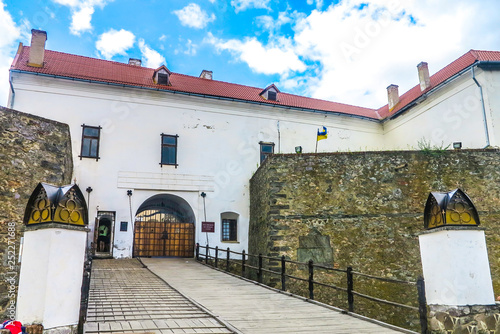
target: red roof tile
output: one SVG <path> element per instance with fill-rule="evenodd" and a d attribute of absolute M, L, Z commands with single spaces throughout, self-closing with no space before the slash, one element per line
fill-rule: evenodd
<path fill-rule="evenodd" d="M 470 66 L 477 61 L 500 61 L 500 52 L 496 51 L 485 51 L 471 50 L 466 53 L 430 77 L 431 86 L 423 92 L 421 90 L 419 84 L 400 96 L 399 102 L 392 111 L 389 111 L 388 104 L 382 107 L 377 111 L 383 119 L 395 114 L 402 109 L 410 104 L 421 96 Z"/>
<path fill-rule="evenodd" d="M 11 69 L 72 78 L 158 89 L 168 91 L 174 91 L 253 102 L 290 107 L 361 116 L 380 120 L 389 117 L 409 105 L 421 96 L 468 67 L 478 61 L 500 61 L 500 51 L 487 51 L 471 50 L 448 65 L 430 77 L 431 86 L 425 92 L 421 92 L 419 84 L 400 96 L 400 101 L 391 112 L 386 105 L 378 109 L 372 109 L 294 95 L 280 92 L 277 101 L 264 100 L 260 95 L 262 88 L 257 88 L 174 73 L 170 75 L 171 86 L 158 85 L 153 82 L 154 69 L 87 57 L 46 50 L 43 69 L 27 66 L 30 47 L 25 46 L 21 48 L 21 52 L 15 59 Z"/>
<path fill-rule="evenodd" d="M 263 88 L 258 88 L 212 80 L 175 73 L 170 74 L 171 86 L 158 85 L 153 82 L 154 69 L 110 61 L 45 50 L 44 64 L 42 68 L 31 67 L 27 65 L 30 47 L 24 46 L 12 65 L 11 69 L 29 72 L 108 83 L 112 83 L 151 88 L 169 91 L 174 91 L 261 103 L 273 105 L 331 112 L 360 116 L 376 119 L 380 119 L 375 109 L 371 109 L 294 95 L 280 92 L 278 96 L 278 101 L 269 101 L 264 99 L 259 95 Z"/>

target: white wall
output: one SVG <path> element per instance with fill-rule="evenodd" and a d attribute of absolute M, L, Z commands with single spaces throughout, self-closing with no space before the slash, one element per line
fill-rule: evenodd
<path fill-rule="evenodd" d="M 87 232 L 55 228 L 50 228 L 33 231 L 25 231 L 17 301 L 16 318 L 24 324 L 42 323 L 45 329 L 78 324 L 79 317 L 80 301 L 85 251 L 87 239 Z"/>
<path fill-rule="evenodd" d="M 469 305 L 494 305 L 495 302 L 484 231 L 480 230 L 468 229 L 470 230 L 445 230 L 433 231 L 419 236 L 420 248 L 425 285 L 427 304 L 432 305 L 464 306 Z"/>
<path fill-rule="evenodd" d="M 216 232 L 209 235 L 211 245 L 240 251 L 247 248 L 249 213 L 249 180 L 259 165 L 259 141 L 275 142 L 275 152 L 293 153 L 295 146 L 303 146 L 303 152 L 314 152 L 317 129 L 326 126 L 329 132 L 329 138 L 318 143 L 318 152 L 383 149 L 382 126 L 376 122 L 348 117 L 278 108 L 238 102 L 225 101 L 160 92 L 70 81 L 17 73 L 12 73 L 16 93 L 14 109 L 70 124 L 74 162 L 74 177 L 82 190 L 91 185 L 89 212 L 91 228 L 97 211 L 116 211 L 114 257 L 130 257 L 133 238 L 133 230 L 130 223 L 130 208 L 126 190 L 132 189 L 132 215 L 145 200 L 156 194 L 169 193 L 182 197 L 190 204 L 196 216 L 197 243 L 205 245 L 206 235 L 200 233 L 203 214 L 202 192 L 206 192 L 207 220 L 216 222 Z M 82 125 L 102 126 L 99 160 L 78 157 L 81 145 Z M 171 166 L 160 166 L 160 133 L 178 135 L 178 168 Z M 220 216 L 223 211 L 239 213 L 238 229 L 239 243 L 221 243 Z M 120 221 L 129 221 L 128 232 L 119 232 Z M 278 120 L 281 139 L 278 141 Z"/>
<path fill-rule="evenodd" d="M 418 144 L 423 139 L 428 142 L 430 141 L 432 146 L 443 147 L 450 145 L 452 149 L 452 142 L 462 142 L 463 148 L 484 148 L 486 144 L 482 107 L 479 89 L 472 79 L 472 73 L 468 71 L 455 80 L 434 92 L 425 100 L 411 109 L 410 111 L 384 123 L 385 145 L 386 149 L 420 149 Z M 475 74 L 481 82 L 486 80 L 485 73 L 478 69 Z"/>

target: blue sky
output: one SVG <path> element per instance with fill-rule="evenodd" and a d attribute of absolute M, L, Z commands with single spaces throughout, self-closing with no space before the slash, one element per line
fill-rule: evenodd
<path fill-rule="evenodd" d="M 87 56 L 126 62 L 130 57 L 142 59 L 144 66 L 157 67 L 163 63 L 173 72 L 197 76 L 205 69 L 214 71 L 214 79 L 264 88 L 273 82 L 281 91 L 351 104 L 377 108 L 386 103 L 386 87 L 391 84 L 400 85 L 400 94 L 418 83 L 416 65 L 422 61 L 427 61 L 432 74 L 470 49 L 500 50 L 500 22 L 496 17 L 500 11 L 500 2 L 496 0 L 473 1 L 467 0 L 346 0 L 339 1 L 313 0 L 292 1 L 274 0 L 156 0 L 150 1 L 110 0 L 0 0 L 0 105 L 7 105 L 8 83 L 8 69 L 20 41 L 29 46 L 31 28 L 45 30 L 48 34 L 47 49 Z"/>

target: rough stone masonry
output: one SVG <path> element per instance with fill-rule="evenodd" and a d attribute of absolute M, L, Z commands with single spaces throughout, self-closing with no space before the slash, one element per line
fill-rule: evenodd
<path fill-rule="evenodd" d="M 71 183 L 72 171 L 73 167 L 72 162 L 71 143 L 68 125 L 2 107 L 0 107 L 0 253 L 2 261 L 0 265 L 0 313 L 5 320 L 12 317 L 15 305 L 19 270 L 18 264 L 19 250 L 19 241 L 24 231 L 23 218 L 25 207 L 32 192 L 39 182 L 45 182 L 60 185 Z"/>
<path fill-rule="evenodd" d="M 344 269 L 349 266 L 362 273 L 411 281 L 415 281 L 422 271 L 419 248 L 418 235 L 424 229 L 423 214 L 426 201 L 430 191 L 447 191 L 459 188 L 468 194 L 479 212 L 481 226 L 486 228 L 486 236 L 495 296 L 500 296 L 500 151 L 496 149 L 483 150 L 405 151 L 273 155 L 267 159 L 251 179 L 251 195 L 249 245 L 248 253 L 275 256 L 283 255 L 292 260 L 303 260 L 301 240 L 313 233 L 328 237 L 333 253 L 333 265 Z M 363 287 L 358 283 L 357 288 L 366 288 L 365 293 L 385 299 L 394 300 L 394 296 L 409 301 L 416 298 L 373 284 Z M 320 256 L 320 262 L 324 262 L 329 256 Z M 323 253 L 328 248 L 318 244 Z"/>

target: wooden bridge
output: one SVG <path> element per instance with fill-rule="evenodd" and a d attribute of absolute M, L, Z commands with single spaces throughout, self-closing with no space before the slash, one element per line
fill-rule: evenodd
<path fill-rule="evenodd" d="M 341 334 L 414 333 L 360 317 L 344 314 L 336 309 L 285 294 L 204 266 L 191 259 L 167 258 L 144 258 L 142 263 L 135 259 L 119 260 L 95 260 L 93 266 L 86 323 L 84 329 L 86 334 L 115 333 L 265 333 L 336 333 Z"/>

